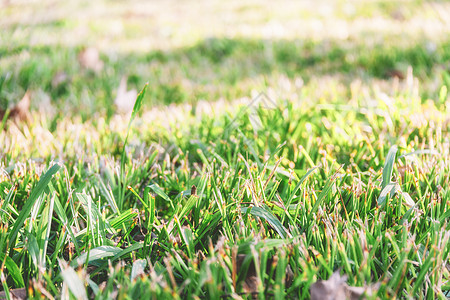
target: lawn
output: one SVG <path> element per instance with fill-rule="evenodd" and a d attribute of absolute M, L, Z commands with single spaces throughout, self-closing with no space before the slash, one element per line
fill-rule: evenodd
<path fill-rule="evenodd" d="M 6 1 L 0 2 L 0 253 L 1 277 L 0 298 L 123 299 L 218 299 L 222 298 L 297 299 L 447 299 L 450 295 L 450 22 L 450 3 L 443 1 L 284 1 L 277 3 L 255 1 L 101 1 Z M 118 108 L 121 78 L 134 97 L 121 114 Z"/>

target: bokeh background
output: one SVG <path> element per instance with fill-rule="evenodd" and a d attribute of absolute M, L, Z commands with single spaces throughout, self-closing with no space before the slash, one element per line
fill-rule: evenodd
<path fill-rule="evenodd" d="M 0 5 L 0 106 L 3 110 L 10 108 L 22 98 L 26 91 L 30 91 L 32 111 L 40 110 L 54 116 L 68 111 L 86 118 L 99 114 L 109 117 L 117 113 L 118 107 L 114 104 L 122 78 L 127 84 L 126 90 L 139 90 L 149 81 L 149 88 L 145 100 L 145 108 L 174 103 L 188 103 L 194 105 L 200 101 L 231 100 L 272 89 L 278 97 L 289 97 L 301 87 L 308 87 L 329 102 L 335 95 L 351 95 L 350 85 L 356 81 L 367 82 L 404 80 L 408 77 L 408 67 L 412 66 L 412 74 L 420 80 L 422 98 L 436 98 L 441 86 L 450 83 L 450 3 L 445 1 L 331 1 L 141 1 L 1 1 Z"/>

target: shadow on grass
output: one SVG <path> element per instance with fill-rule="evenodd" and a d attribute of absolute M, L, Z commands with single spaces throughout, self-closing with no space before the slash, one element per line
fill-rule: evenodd
<path fill-rule="evenodd" d="M 402 77 L 409 65 L 413 66 L 415 75 L 424 80 L 449 72 L 447 63 L 450 59 L 450 40 L 436 46 L 421 40 L 409 47 L 404 47 L 379 45 L 369 48 L 357 43 L 347 41 L 277 40 L 212 38 L 201 41 L 194 46 L 165 51 L 158 50 L 145 53 L 118 54 L 113 52 L 100 54 L 105 66 L 99 74 L 81 68 L 76 58 L 81 48 L 69 48 L 48 46 L 6 45 L 0 46 L 0 62 L 3 67 L 0 71 L 0 105 L 4 107 L 20 98 L 27 89 L 40 89 L 49 95 L 55 105 L 64 110 L 82 111 L 89 116 L 92 112 L 102 111 L 109 115 L 113 113 L 112 101 L 121 76 L 127 74 L 129 85 L 139 89 L 147 80 L 150 84 L 148 95 L 149 101 L 154 104 L 180 103 L 185 101 L 194 102 L 200 99 L 215 100 L 221 97 L 229 99 L 248 95 L 252 89 L 259 88 L 272 76 L 284 75 L 291 79 L 301 77 L 306 83 L 310 78 L 326 75 L 343 75 L 350 80 L 354 79 L 387 78 L 394 76 Z M 57 85 L 51 83 L 58 72 L 66 74 L 66 80 Z"/>

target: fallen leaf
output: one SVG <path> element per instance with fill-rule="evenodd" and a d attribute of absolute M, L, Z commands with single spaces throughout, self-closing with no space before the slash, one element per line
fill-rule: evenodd
<path fill-rule="evenodd" d="M 357 287 L 347 286 L 347 294 L 349 295 L 349 299 L 353 300 L 362 299 L 365 297 L 361 298 L 361 296 L 366 295 L 370 297 L 376 293 L 380 285 L 381 284 L 376 284 L 371 286 L 365 287 Z"/>
<path fill-rule="evenodd" d="M 340 276 L 339 271 L 335 271 L 328 280 L 320 280 L 315 283 L 311 285 L 310 291 L 311 295 L 311 300 L 347 300 L 346 289 L 347 283 L 346 285 L 347 275 Z"/>
<path fill-rule="evenodd" d="M 26 121 L 29 119 L 29 114 L 30 106 L 31 102 L 30 93 L 28 90 L 23 97 L 10 111 L 8 116 L 6 116 L 10 119 L 13 119 L 17 124 L 17 122 Z M 6 111 L 0 110 L 0 119 L 1 121 L 6 113 Z"/>
<path fill-rule="evenodd" d="M 20 300 L 27 299 L 27 292 L 26 288 L 19 288 L 17 289 L 11 289 L 9 290 L 10 296 L 12 300 Z M 0 292 L 0 299 L 6 299 L 6 295 L 4 291 Z"/>
<path fill-rule="evenodd" d="M 93 47 L 88 47 L 81 51 L 78 56 L 78 60 L 80 64 L 84 69 L 88 69 L 93 71 L 97 73 L 101 71 L 103 68 L 104 64 L 100 57 L 99 53 L 97 49 Z"/>
<path fill-rule="evenodd" d="M 290 287 L 293 282 L 294 278 L 294 274 L 292 269 L 290 265 L 288 264 L 286 268 L 286 274 L 285 283 L 287 287 Z"/>
<path fill-rule="evenodd" d="M 406 76 L 405 75 L 401 70 L 395 69 L 390 69 L 385 72 L 385 76 L 391 78 L 395 78 L 395 77 L 401 80 L 405 79 Z"/>
<path fill-rule="evenodd" d="M 257 276 L 247 276 L 245 280 L 242 285 L 242 291 L 247 294 L 251 294 L 256 295 L 258 294 L 258 288 L 259 280 Z"/>
<path fill-rule="evenodd" d="M 310 290 L 311 300 L 349 300 L 365 299 L 364 295 L 371 296 L 377 291 L 379 285 L 374 285 L 366 287 L 356 287 L 348 286 L 346 282 L 347 280 L 347 275 L 341 276 L 338 271 L 335 271 L 328 280 L 320 280 L 311 285 Z"/>
<path fill-rule="evenodd" d="M 24 121 L 28 119 L 29 117 L 30 106 L 31 102 L 30 93 L 28 90 L 23 97 L 13 108 L 10 113 L 10 117 L 15 119 L 17 121 Z"/>
<path fill-rule="evenodd" d="M 117 95 L 114 101 L 114 103 L 116 107 L 119 114 L 128 114 L 132 112 L 137 96 L 137 92 L 135 89 L 129 90 L 127 90 L 127 79 L 124 75 L 121 80 L 117 91 Z"/>

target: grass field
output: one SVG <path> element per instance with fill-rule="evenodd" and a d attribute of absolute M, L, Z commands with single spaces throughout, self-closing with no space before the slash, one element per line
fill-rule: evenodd
<path fill-rule="evenodd" d="M 4 1 L 0 3 L 0 109 L 5 112 L 0 127 L 0 230 L 1 298 L 122 299 L 215 299 L 226 298 L 359 299 L 447 299 L 450 295 L 450 94 L 450 3 L 443 1 L 335 1 L 312 2 L 206 1 L 130 1 Z M 119 115 L 114 103 L 121 78 L 127 78 L 128 88 L 141 90 L 131 114 Z M 25 118 L 10 117 L 27 90 L 32 104 Z M 86 64 L 80 56 L 92 49 L 94 59 Z"/>

